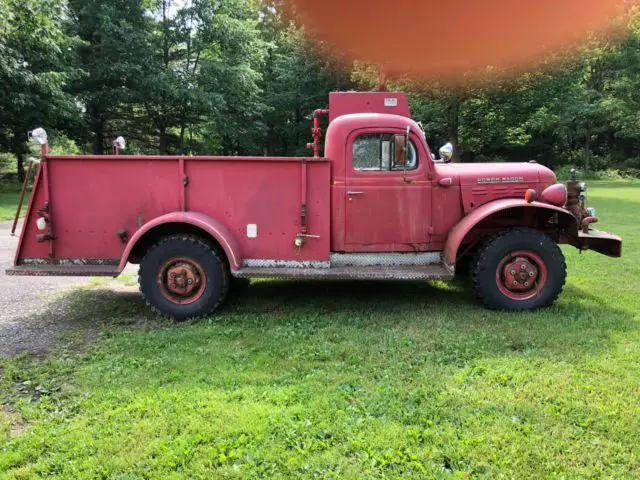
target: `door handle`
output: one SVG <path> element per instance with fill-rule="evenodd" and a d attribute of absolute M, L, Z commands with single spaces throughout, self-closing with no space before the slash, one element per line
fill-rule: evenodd
<path fill-rule="evenodd" d="M 364 195 L 364 192 L 358 191 L 349 191 L 346 193 L 350 196 L 359 196 Z"/>

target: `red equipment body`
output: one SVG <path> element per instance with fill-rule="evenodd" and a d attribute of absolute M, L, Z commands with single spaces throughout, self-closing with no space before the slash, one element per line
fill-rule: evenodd
<path fill-rule="evenodd" d="M 484 238 L 513 227 L 534 228 L 560 243 L 569 243 L 581 249 L 591 248 L 611 256 L 620 256 L 620 238 L 592 230 L 573 212 L 564 207 L 562 185 L 543 192 L 557 181 L 552 171 L 536 163 L 450 164 L 435 162 L 420 126 L 411 119 L 405 94 L 384 92 L 331 94 L 329 108 L 315 113 L 314 140 L 309 146 L 318 155 L 320 144 L 319 116 L 329 115 L 323 156 L 287 158 L 255 157 L 90 155 L 48 155 L 45 146 L 11 274 L 36 275 L 119 275 L 127 262 L 138 263 L 159 239 L 176 234 L 195 235 L 221 251 L 233 277 L 368 278 L 452 278 L 457 260 L 477 248 Z M 524 200 L 527 190 L 552 203 Z"/>
<path fill-rule="evenodd" d="M 71 272 L 75 264 L 119 265 L 140 239 L 155 227 L 168 224 L 187 224 L 208 232 L 223 246 L 228 254 L 231 268 L 236 271 L 246 259 L 269 259 L 309 261 L 329 261 L 329 196 L 330 170 L 328 161 L 316 160 L 312 163 L 300 158 L 228 157 L 148 157 L 122 156 L 47 156 L 48 169 L 38 176 L 16 259 L 17 264 L 38 262 L 68 265 Z M 301 228 L 301 206 L 304 201 L 312 205 L 307 219 L 309 231 L 320 236 L 302 249 L 293 249 L 293 240 Z M 49 225 L 53 233 L 54 239 L 38 242 L 37 209 L 48 203 Z M 258 226 L 255 239 L 247 235 L 247 228 L 252 224 Z M 301 187 L 303 170 L 306 170 L 306 194 Z"/>

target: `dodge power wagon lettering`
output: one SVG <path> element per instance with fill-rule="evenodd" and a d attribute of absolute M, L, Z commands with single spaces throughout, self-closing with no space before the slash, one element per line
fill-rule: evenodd
<path fill-rule="evenodd" d="M 12 275 L 118 276 L 128 263 L 139 264 L 140 290 L 150 305 L 166 316 L 181 319 L 212 313 L 239 280 L 257 277 L 313 279 L 391 280 L 450 280 L 464 260 L 469 267 L 476 295 L 490 308 L 520 310 L 549 306 L 561 292 L 566 276 L 565 260 L 558 244 L 569 244 L 581 250 L 590 249 L 615 258 L 621 255 L 621 238 L 592 229 L 597 218 L 593 209 L 585 207 L 585 186 L 574 178 L 565 185 L 557 183 L 553 171 L 536 163 L 450 164 L 451 146 L 442 147 L 439 160 L 432 155 L 421 127 L 412 119 L 404 93 L 377 92 L 331 93 L 328 110 L 315 110 L 311 157 L 149 156 L 119 155 L 120 140 L 114 144 L 114 155 L 49 155 L 44 130 L 33 135 L 42 143 L 42 155 L 15 258 L 15 266 L 6 272 Z M 321 157 L 320 116 L 329 116 L 323 153 Z"/>

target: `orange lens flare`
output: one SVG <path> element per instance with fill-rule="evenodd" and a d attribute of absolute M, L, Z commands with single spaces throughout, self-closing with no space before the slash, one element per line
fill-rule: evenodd
<path fill-rule="evenodd" d="M 620 17 L 629 3 L 624 0 L 412 0 L 401 2 L 374 0 L 289 0 L 288 4 L 312 32 L 335 46 L 339 51 L 348 52 L 353 58 L 379 64 L 389 74 L 411 74 L 417 76 L 450 77 L 489 66 L 505 69 L 524 69 L 529 65 L 549 56 L 554 51 L 571 46 L 586 39 L 589 33 L 612 27 L 612 19 Z"/>

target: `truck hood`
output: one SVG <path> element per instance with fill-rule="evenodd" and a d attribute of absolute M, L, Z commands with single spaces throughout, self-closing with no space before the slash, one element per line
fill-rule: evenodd
<path fill-rule="evenodd" d="M 436 164 L 436 168 L 439 178 L 448 177 L 452 178 L 453 184 L 457 184 L 462 186 L 503 183 L 510 184 L 518 183 L 523 184 L 531 184 L 535 183 L 552 184 L 556 182 L 555 174 L 550 169 L 536 163 L 526 163 L 467 163 L 445 164 Z"/>

